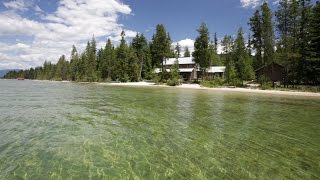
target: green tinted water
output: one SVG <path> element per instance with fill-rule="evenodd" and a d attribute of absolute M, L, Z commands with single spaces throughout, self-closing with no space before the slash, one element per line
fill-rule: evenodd
<path fill-rule="evenodd" d="M 274 95 L 263 95 L 243 93 L 230 93 L 201 90 L 192 90 L 169 88 L 114 87 L 91 84 L 60 83 L 56 82 L 12 81 L 0 80 L 0 179 L 148 179 L 267 179 L 320 179 L 320 98 L 312 98 Z"/>

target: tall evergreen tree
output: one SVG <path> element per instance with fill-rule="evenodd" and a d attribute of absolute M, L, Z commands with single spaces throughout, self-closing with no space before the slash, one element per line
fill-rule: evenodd
<path fill-rule="evenodd" d="M 211 64 L 210 59 L 210 55 L 209 44 L 210 40 L 209 35 L 209 31 L 206 24 L 204 23 L 202 23 L 197 31 L 199 34 L 199 35 L 196 39 L 194 45 L 194 52 L 192 53 L 193 57 L 193 61 L 198 64 L 204 78 L 205 74 L 206 76 L 206 72 L 207 68 L 209 68 Z"/>
<path fill-rule="evenodd" d="M 176 52 L 175 47 L 176 46 L 172 45 L 172 41 L 169 31 L 167 34 L 169 45 L 170 43 L 170 48 L 169 52 L 167 56 L 167 58 L 176 58 Z"/>
<path fill-rule="evenodd" d="M 218 42 L 217 33 L 215 33 L 214 36 L 214 51 L 216 55 L 218 52 Z"/>
<path fill-rule="evenodd" d="M 104 64 L 104 78 L 110 79 L 112 80 L 116 80 L 116 72 L 115 68 L 116 62 L 116 58 L 115 49 L 110 39 L 108 39 L 104 50 L 104 55 L 103 53 L 105 63 Z"/>
<path fill-rule="evenodd" d="M 140 75 L 141 75 L 140 68 L 139 59 L 136 53 L 134 48 L 130 47 L 128 50 L 128 65 L 127 69 L 128 68 L 127 72 L 129 79 L 131 82 L 135 82 L 139 81 Z"/>
<path fill-rule="evenodd" d="M 308 36 L 309 32 L 308 28 L 312 25 L 310 24 L 311 14 L 311 1 L 309 0 L 300 0 L 299 3 L 300 16 L 299 23 L 299 28 L 300 26 L 299 33 L 298 45 L 299 47 L 300 60 L 298 66 L 299 67 L 298 71 L 298 75 L 299 81 L 304 81 L 302 82 L 308 83 L 308 80 L 306 72 L 307 72 L 307 52 L 308 42 L 310 42 L 310 38 Z"/>
<path fill-rule="evenodd" d="M 210 60 L 210 64 L 214 66 L 218 66 L 221 65 L 220 58 L 217 53 L 216 45 L 215 45 L 216 43 L 215 42 L 211 42 L 209 46 L 209 52 Z"/>
<path fill-rule="evenodd" d="M 278 61 L 285 65 L 288 72 L 289 79 L 293 82 L 298 78 L 299 71 L 297 71 L 298 66 L 299 52 L 298 42 L 299 40 L 298 36 L 299 34 L 299 20 L 298 22 L 299 14 L 299 8 L 297 0 L 283 0 L 279 2 L 279 9 L 275 12 L 276 18 L 276 25 L 278 33 L 279 38 L 277 48 L 277 53 Z"/>
<path fill-rule="evenodd" d="M 225 58 L 226 74 L 226 79 L 228 84 L 233 82 L 237 77 L 236 72 L 235 65 L 233 61 L 232 54 L 234 45 L 233 40 L 231 36 L 225 35 L 222 41 L 223 53 Z"/>
<path fill-rule="evenodd" d="M 168 56 L 169 56 L 171 49 L 171 40 L 165 29 L 164 25 L 160 24 L 159 23 L 156 27 L 156 33 L 153 37 L 152 40 L 151 51 L 153 60 L 153 64 L 156 66 L 160 66 L 161 64 L 162 70 L 163 73 L 164 69 L 164 65 L 163 63 Z"/>
<path fill-rule="evenodd" d="M 56 65 L 54 79 L 55 80 L 61 81 L 62 80 L 68 80 L 68 79 L 69 73 L 68 75 L 69 69 L 68 70 L 69 66 L 69 63 L 66 61 L 65 56 L 66 55 L 62 55 L 59 59 Z"/>
<path fill-rule="evenodd" d="M 250 18 L 250 20 L 249 24 L 251 28 L 250 28 L 253 33 L 252 43 L 255 50 L 255 61 L 257 62 L 253 63 L 256 65 L 255 68 L 259 68 L 260 67 L 264 64 L 262 56 L 262 27 L 260 11 L 258 10 L 256 10 L 253 16 L 253 17 Z"/>
<path fill-rule="evenodd" d="M 261 9 L 261 25 L 262 31 L 261 35 L 263 44 L 263 60 L 264 64 L 269 64 L 273 62 L 274 58 L 274 34 L 272 16 L 272 12 L 267 3 L 266 2 L 262 4 Z"/>
<path fill-rule="evenodd" d="M 74 81 L 78 80 L 78 76 L 80 68 L 79 67 L 79 58 L 77 50 L 75 46 L 73 45 L 70 58 L 70 66 L 71 80 Z"/>
<path fill-rule="evenodd" d="M 180 57 L 181 49 L 181 47 L 179 43 L 177 43 L 175 47 L 175 53 L 178 59 Z"/>
<path fill-rule="evenodd" d="M 145 63 L 148 57 L 147 58 L 148 48 L 148 43 L 146 39 L 143 34 L 139 35 L 138 33 L 134 39 L 133 37 L 132 44 L 132 45 L 136 53 L 136 55 L 139 61 L 139 67 L 140 65 L 139 72 L 139 79 L 143 78 L 142 77 L 143 68 L 145 67 Z"/>
<path fill-rule="evenodd" d="M 248 38 L 247 47 L 248 54 L 251 58 L 252 56 L 252 42 L 250 33 L 249 32 Z"/>
<path fill-rule="evenodd" d="M 98 72 L 100 73 L 100 77 L 102 80 L 106 80 L 111 78 L 111 65 L 110 61 L 112 61 L 113 60 L 109 57 L 113 55 L 113 46 L 110 39 L 108 39 L 106 43 L 105 48 L 101 50 L 100 55 L 101 56 L 99 61 L 98 62 Z"/>
<path fill-rule="evenodd" d="M 119 47 L 117 49 L 117 73 L 118 77 L 121 82 L 125 82 L 129 80 L 128 69 L 128 47 L 126 43 L 125 37 L 125 33 L 123 30 L 121 34 L 121 39 Z"/>
<path fill-rule="evenodd" d="M 233 62 L 234 62 L 236 66 L 237 72 L 239 78 L 242 82 L 245 80 L 250 80 L 254 79 L 254 73 L 251 60 L 247 52 L 247 49 L 244 40 L 242 27 L 238 30 L 238 34 L 234 44 L 233 53 Z"/>
<path fill-rule="evenodd" d="M 87 43 L 87 46 L 85 56 L 86 54 L 85 63 L 85 75 L 86 79 L 84 80 L 91 82 L 97 81 L 97 75 L 96 71 L 97 67 L 97 57 L 96 42 L 94 36 L 91 41 Z"/>
<path fill-rule="evenodd" d="M 320 32 L 320 3 L 318 0 L 315 5 L 312 7 L 311 12 L 310 21 L 310 25 L 308 29 L 309 35 L 308 34 L 309 40 L 309 42 L 307 48 L 307 52 L 306 71 L 306 75 L 305 75 L 308 81 L 308 83 L 318 85 L 320 84 Z"/>

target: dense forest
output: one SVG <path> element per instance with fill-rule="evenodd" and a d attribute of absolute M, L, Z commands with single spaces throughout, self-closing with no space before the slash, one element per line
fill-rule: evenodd
<path fill-rule="evenodd" d="M 205 74 L 208 67 L 213 66 L 222 65 L 226 66 L 226 74 L 225 83 L 230 84 L 237 84 L 246 80 L 251 80 L 255 79 L 255 69 L 276 62 L 283 65 L 286 70 L 286 75 L 288 79 L 288 83 L 294 85 L 298 84 L 319 85 L 320 79 L 320 2 L 313 3 L 309 0 L 280 0 L 278 8 L 274 13 L 269 7 L 267 3 L 262 4 L 258 10 L 257 9 L 248 21 L 251 32 L 249 36 L 245 38 L 242 28 L 239 28 L 237 35 L 235 39 L 230 35 L 225 35 L 221 42 L 218 43 L 217 33 L 211 40 L 209 31 L 205 23 L 201 24 L 197 31 L 199 34 L 194 43 L 194 52 L 191 53 L 187 47 L 182 47 L 178 44 L 172 48 L 172 42 L 170 35 L 162 24 L 157 25 L 155 33 L 150 42 L 145 38 L 143 34 L 137 34 L 129 44 L 126 40 L 124 31 L 121 34 L 121 39 L 120 44 L 116 47 L 109 38 L 104 48 L 97 49 L 95 38 L 88 42 L 85 50 L 80 54 L 73 45 L 69 61 L 64 54 L 61 56 L 56 64 L 49 62 L 44 62 L 43 66 L 19 71 L 12 71 L 6 74 L 5 78 L 12 78 L 23 77 L 27 79 L 52 80 L 63 80 L 93 82 L 100 81 L 120 81 L 124 82 L 131 81 L 139 81 L 143 79 L 156 79 L 165 82 L 176 77 L 175 73 L 164 73 L 157 74 L 153 73 L 155 68 L 164 68 L 163 61 L 166 58 L 182 57 L 183 56 L 188 57 L 193 56 L 193 60 L 199 65 L 201 71 Z M 222 54 L 218 54 L 217 50 L 220 43 L 223 48 Z M 184 54 L 180 54 L 183 50 Z"/>

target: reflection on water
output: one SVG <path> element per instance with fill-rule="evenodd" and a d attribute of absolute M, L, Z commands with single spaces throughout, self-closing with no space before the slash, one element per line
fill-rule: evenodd
<path fill-rule="evenodd" d="M 320 99 L 273 95 L 264 95 L 237 93 L 214 92 L 203 90 L 186 90 L 171 88 L 114 87 L 88 84 L 24 81 L 0 81 L 0 179 L 129 179 L 133 178 L 152 179 L 251 179 L 255 178 L 278 179 L 320 179 L 320 173 L 320 140 L 320 128 L 319 124 L 320 110 Z"/>

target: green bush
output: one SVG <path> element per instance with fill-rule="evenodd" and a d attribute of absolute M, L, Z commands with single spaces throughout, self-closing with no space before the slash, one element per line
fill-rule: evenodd
<path fill-rule="evenodd" d="M 312 86 L 302 85 L 298 85 L 293 88 L 288 88 L 289 90 L 293 90 L 305 92 L 320 92 L 320 86 Z"/>
<path fill-rule="evenodd" d="M 119 80 L 121 82 L 128 82 L 129 80 L 129 76 L 126 74 L 122 75 L 124 76 L 119 77 L 118 81 Z"/>
<path fill-rule="evenodd" d="M 261 84 L 261 89 L 264 90 L 268 90 L 273 89 L 272 85 L 267 83 L 263 83 L 265 84 Z"/>
<path fill-rule="evenodd" d="M 172 86 L 177 86 L 181 84 L 179 79 L 175 78 L 167 80 L 167 85 Z"/>
<path fill-rule="evenodd" d="M 261 76 L 258 80 L 258 82 L 262 85 L 266 85 L 271 82 L 270 78 L 269 78 L 265 76 Z"/>
<path fill-rule="evenodd" d="M 206 87 L 212 88 L 215 87 L 219 87 L 224 85 L 224 80 L 219 78 L 217 78 L 213 80 L 207 80 L 201 81 L 200 85 Z"/>
<path fill-rule="evenodd" d="M 164 71 L 159 73 L 158 76 L 160 77 L 160 81 L 163 82 L 164 82 L 171 78 L 171 73 L 166 71 L 167 70 Z"/>
<path fill-rule="evenodd" d="M 105 81 L 105 82 L 109 83 L 113 82 L 112 81 L 111 77 L 108 77 Z"/>

